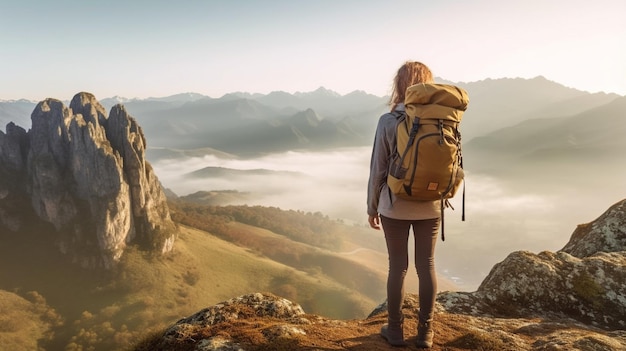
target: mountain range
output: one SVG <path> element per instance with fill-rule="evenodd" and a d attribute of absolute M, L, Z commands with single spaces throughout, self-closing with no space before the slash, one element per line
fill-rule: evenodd
<path fill-rule="evenodd" d="M 378 117 L 387 110 L 388 96 L 379 97 L 358 90 L 344 96 L 322 87 L 312 92 L 291 94 L 279 91 L 265 95 L 237 92 L 214 98 L 194 93 L 185 93 L 161 98 L 131 99 L 117 97 L 101 99 L 101 103 L 107 109 L 120 102 L 137 119 L 149 141 L 147 155 L 152 161 L 162 157 L 176 157 L 180 155 L 179 150 L 193 150 L 198 149 L 243 157 L 250 157 L 296 149 L 323 150 L 348 146 L 367 146 L 372 142 Z M 620 143 L 621 138 L 609 138 L 613 133 L 623 127 L 623 97 L 615 94 L 589 93 L 566 87 L 539 76 L 532 79 L 490 79 L 468 83 L 442 82 L 456 84 L 466 89 L 470 97 L 470 104 L 461 126 L 464 144 L 468 144 L 467 153 L 515 148 L 518 155 L 527 148 L 543 151 L 568 149 L 573 145 L 571 131 L 592 117 L 594 133 L 600 143 L 610 148 L 607 143 Z M 11 121 L 23 126 L 29 125 L 28 117 L 35 104 L 26 100 L 12 101 L 0 101 L 0 123 L 5 124 Z M 543 137 L 524 144 L 525 135 L 536 131 L 531 127 L 537 119 L 543 121 L 535 128 L 541 130 Z M 593 147 L 591 136 L 585 136 L 585 143 L 575 142 L 577 148 Z M 524 153 L 526 157 L 540 157 L 529 149 Z M 514 135 L 519 142 L 510 144 L 508 135 Z M 479 141 L 474 138 L 486 137 Z"/>

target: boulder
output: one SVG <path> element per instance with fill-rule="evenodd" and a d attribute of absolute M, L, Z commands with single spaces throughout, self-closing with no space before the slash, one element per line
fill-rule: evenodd
<path fill-rule="evenodd" d="M 526 251 L 511 252 L 502 262 L 495 265 L 476 291 L 471 293 L 446 292 L 439 295 L 438 300 L 448 311 L 468 313 L 476 315 L 486 313 L 494 315 L 515 316 L 537 315 L 541 316 L 554 315 L 577 320 L 589 325 L 613 330 L 626 328 L 626 215 L 625 208 L 626 200 L 622 200 L 608 209 L 604 214 L 590 223 L 579 225 L 564 248 L 557 252 L 544 251 L 537 254 Z"/>

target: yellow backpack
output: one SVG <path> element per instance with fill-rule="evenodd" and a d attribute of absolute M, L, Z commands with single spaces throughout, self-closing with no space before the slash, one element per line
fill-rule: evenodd
<path fill-rule="evenodd" d="M 406 111 L 398 114 L 396 150 L 391 159 L 387 182 L 391 191 L 398 197 L 410 200 L 423 201 L 441 200 L 442 222 L 444 205 L 449 206 L 447 199 L 454 197 L 464 179 L 461 146 L 461 135 L 458 127 L 469 102 L 467 92 L 463 89 L 449 84 L 417 84 L 407 88 L 404 102 Z M 442 239 L 444 239 L 442 223 Z"/>

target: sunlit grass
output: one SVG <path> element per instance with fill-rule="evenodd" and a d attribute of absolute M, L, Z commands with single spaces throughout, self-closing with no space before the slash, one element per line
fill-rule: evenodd
<path fill-rule="evenodd" d="M 39 295 L 34 293 L 29 293 L 30 300 L 21 297 L 14 293 L 0 290 L 0 333 L 0 345 L 3 350 L 23 351 L 37 350 L 37 340 L 46 337 L 46 331 L 52 326 L 59 322 L 59 317 L 53 309 L 46 305 L 45 301 L 41 300 Z"/>
<path fill-rule="evenodd" d="M 307 258 L 298 265 L 287 264 L 268 254 L 268 248 L 262 245 L 252 248 L 237 245 L 200 230 L 182 226 L 173 252 L 164 256 L 154 255 L 132 246 L 127 248 L 119 266 L 113 272 L 101 272 L 81 269 L 57 251 L 52 240 L 41 239 L 44 230 L 13 237 L 1 236 L 0 259 L 3 269 L 0 273 L 0 289 L 18 293 L 9 295 L 16 299 L 29 294 L 42 300 L 35 306 L 45 306 L 29 314 L 23 312 L 33 308 L 26 300 L 22 303 L 7 303 L 6 315 L 24 315 L 24 324 L 46 317 L 54 322 L 43 322 L 34 326 L 23 324 L 16 318 L 20 331 L 8 330 L 10 324 L 0 322 L 11 335 L 2 332 L 3 340 L 10 336 L 15 349 L 31 350 L 38 340 L 44 349 L 78 350 L 91 348 L 113 350 L 127 349 L 146 336 L 157 333 L 178 320 L 209 306 L 236 296 L 253 292 L 270 292 L 301 304 L 306 312 L 323 315 L 332 318 L 355 318 L 365 316 L 383 298 L 372 298 L 372 292 L 354 289 L 353 283 L 341 280 L 339 274 L 349 266 L 325 263 L 334 253 L 289 240 L 268 230 L 232 222 L 234 228 L 260 243 L 271 243 Z M 371 271 L 354 263 L 354 279 L 358 281 Z M 385 286 L 379 279 L 369 283 L 381 289 Z"/>

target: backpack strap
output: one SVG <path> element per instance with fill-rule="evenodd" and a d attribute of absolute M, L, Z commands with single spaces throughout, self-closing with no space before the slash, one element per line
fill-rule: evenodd
<path fill-rule="evenodd" d="M 445 207 L 447 207 L 449 204 L 448 200 L 446 199 L 442 196 L 440 202 L 441 223 L 441 235 L 442 241 L 445 241 L 445 236 L 444 221 L 444 217 Z"/>
<path fill-rule="evenodd" d="M 401 111 L 395 110 L 390 112 L 390 114 L 394 116 L 396 119 L 396 125 L 395 127 L 397 131 L 398 124 L 403 122 L 403 118 L 406 118 L 406 114 L 405 111 Z M 392 203 L 393 201 L 391 191 L 388 191 L 389 197 L 389 202 Z M 389 161 L 393 158 L 393 154 L 388 156 Z M 397 135 L 396 136 L 396 142 L 395 140 L 396 145 L 397 145 Z M 395 146 L 396 150 L 397 153 L 397 146 Z"/>
<path fill-rule="evenodd" d="M 415 139 L 420 126 L 420 117 L 415 117 L 410 131 L 409 132 L 409 138 L 407 142 L 406 147 L 400 159 L 400 163 L 402 163 L 408 153 L 415 142 Z M 404 183 L 404 188 L 409 196 L 413 193 L 411 187 L 413 183 L 414 176 L 415 176 L 416 169 L 414 166 L 411 176 L 411 181 L 408 185 Z M 418 162 L 417 161 L 417 153 L 414 154 L 414 163 Z"/>
<path fill-rule="evenodd" d="M 465 221 L 465 180 L 463 180 L 463 185 L 462 202 L 462 221 Z"/>
<path fill-rule="evenodd" d="M 401 117 L 402 116 L 406 113 L 405 111 L 395 110 L 390 112 L 391 114 L 397 117 Z"/>

